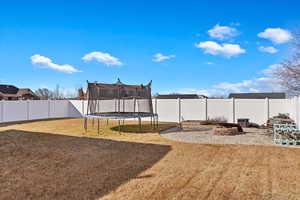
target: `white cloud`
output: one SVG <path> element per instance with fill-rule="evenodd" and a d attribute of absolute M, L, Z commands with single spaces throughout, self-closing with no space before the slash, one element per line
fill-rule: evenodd
<path fill-rule="evenodd" d="M 252 86 L 253 85 L 253 81 L 251 80 L 246 80 L 239 82 L 235 83 L 223 82 L 213 86 L 213 88 L 218 89 L 225 91 L 236 92 L 241 92 L 243 88 L 248 88 Z"/>
<path fill-rule="evenodd" d="M 282 66 L 279 64 L 275 64 L 271 65 L 265 69 L 260 72 L 260 74 L 263 74 L 267 76 L 271 76 Z"/>
<path fill-rule="evenodd" d="M 239 82 L 223 82 L 210 86 L 212 87 L 197 89 L 192 88 L 184 89 L 180 89 L 174 92 L 179 93 L 190 93 L 203 94 L 207 96 L 228 96 L 229 93 L 252 92 L 276 92 L 283 91 L 284 89 L 281 85 L 279 81 L 272 77 L 273 73 L 272 73 L 277 67 L 281 66 L 276 64 L 275 65 L 271 65 L 267 68 L 261 71 L 261 76 L 260 77 L 252 78 L 254 79 L 243 80 Z"/>
<path fill-rule="evenodd" d="M 292 34 L 287 30 L 279 28 L 268 28 L 264 30 L 265 31 L 260 33 L 259 32 L 258 37 L 271 40 L 272 42 L 276 44 L 280 44 L 285 43 L 289 41 L 293 38 Z"/>
<path fill-rule="evenodd" d="M 229 26 L 221 26 L 218 24 L 216 24 L 212 29 L 208 30 L 208 33 L 210 37 L 215 38 L 221 40 L 225 40 L 230 39 L 238 35 L 238 31 L 234 28 Z"/>
<path fill-rule="evenodd" d="M 119 59 L 115 57 L 110 55 L 109 53 L 105 53 L 97 51 L 96 51 L 85 55 L 85 56 L 82 57 L 82 60 L 87 61 L 96 60 L 98 62 L 103 63 L 108 66 L 122 66 L 123 64 Z"/>
<path fill-rule="evenodd" d="M 236 44 L 230 44 L 226 43 L 222 44 L 219 44 L 213 41 L 204 41 L 206 42 L 201 42 L 195 45 L 198 48 L 204 49 L 204 53 L 214 55 L 221 55 L 225 57 L 229 58 L 233 56 L 236 56 L 240 54 L 244 54 L 246 51 L 246 50 L 241 48 L 240 45 Z"/>
<path fill-rule="evenodd" d="M 29 57 L 31 58 L 31 62 L 34 64 L 49 68 L 60 71 L 68 73 L 81 72 L 72 66 L 67 64 L 63 65 L 60 65 L 53 63 L 51 59 L 47 57 L 39 55 L 40 54 L 36 54 Z"/>
<path fill-rule="evenodd" d="M 267 53 L 273 54 L 278 52 L 278 49 L 277 49 L 272 46 L 261 46 L 257 49 L 259 49 L 259 51 Z"/>
<path fill-rule="evenodd" d="M 155 62 L 161 62 L 165 60 L 172 59 L 170 58 L 174 58 L 177 56 L 173 55 L 169 55 L 167 56 L 160 53 L 158 53 L 154 55 L 152 60 Z"/>
<path fill-rule="evenodd" d="M 206 62 L 207 65 L 213 65 L 215 63 L 213 62 Z"/>
<path fill-rule="evenodd" d="M 231 83 L 229 82 L 224 82 L 213 86 L 214 91 L 220 94 L 236 93 L 243 92 L 274 92 L 283 91 L 283 88 L 279 82 L 279 81 L 274 78 L 271 73 L 267 73 L 268 69 L 274 68 L 274 66 L 271 66 L 264 70 L 264 76 L 247 80 L 244 80 L 240 82 Z"/>

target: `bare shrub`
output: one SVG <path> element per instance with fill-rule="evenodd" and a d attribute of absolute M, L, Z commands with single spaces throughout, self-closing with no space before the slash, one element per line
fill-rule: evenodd
<path fill-rule="evenodd" d="M 220 123 L 227 123 L 227 119 L 226 118 L 222 116 L 223 117 L 208 118 L 207 120 L 201 121 L 201 124 L 204 125 L 216 125 Z"/>

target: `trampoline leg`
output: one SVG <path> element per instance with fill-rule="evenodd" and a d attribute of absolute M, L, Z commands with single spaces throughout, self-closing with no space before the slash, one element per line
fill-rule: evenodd
<path fill-rule="evenodd" d="M 92 125 L 94 128 L 94 117 L 92 120 Z"/>
<path fill-rule="evenodd" d="M 98 129 L 98 136 L 100 133 L 99 122 L 99 118 L 97 123 Z"/>
<path fill-rule="evenodd" d="M 87 118 L 84 118 L 84 124 L 85 134 L 87 131 Z"/>
<path fill-rule="evenodd" d="M 121 127 L 120 120 L 118 120 L 118 121 L 119 134 L 121 134 Z"/>
<path fill-rule="evenodd" d="M 106 125 L 108 126 L 108 118 L 106 121 Z"/>
<path fill-rule="evenodd" d="M 139 129 L 141 133 L 142 130 L 142 124 L 140 116 L 138 119 L 139 121 Z"/>
<path fill-rule="evenodd" d="M 151 115 L 150 120 L 150 126 L 153 131 L 153 119 Z"/>

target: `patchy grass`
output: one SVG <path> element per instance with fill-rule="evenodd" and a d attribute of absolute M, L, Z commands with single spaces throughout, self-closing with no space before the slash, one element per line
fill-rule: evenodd
<path fill-rule="evenodd" d="M 88 129 L 86 133 L 83 124 L 83 119 L 69 119 L 65 120 L 60 120 L 38 121 L 27 123 L 23 123 L 4 127 L 0 127 L 0 131 L 2 130 L 6 130 L 10 128 L 35 132 L 66 135 L 79 137 L 98 138 L 108 139 L 138 141 L 151 141 L 152 139 L 156 141 L 167 141 L 159 136 L 159 132 L 178 125 L 175 123 L 159 123 L 157 129 L 152 129 L 149 122 L 142 122 L 142 132 L 139 131 L 139 126 L 137 121 L 124 121 L 124 125 L 121 123 L 121 132 L 119 134 L 118 121 L 114 120 L 109 120 L 107 125 L 107 120 L 99 120 L 100 133 L 98 135 L 98 121 L 90 119 L 88 121 Z"/>
<path fill-rule="evenodd" d="M 233 145 L 209 145 L 181 143 L 169 141 L 160 137 L 158 133 L 148 129 L 145 121 L 145 129 L 147 133 L 135 133 L 137 122 L 126 122 L 120 135 L 115 128 L 118 122 L 112 122 L 106 127 L 105 121 L 101 121 L 101 134 L 97 135 L 97 123 L 93 129 L 91 120 L 89 124 L 89 131 L 84 135 L 83 121 L 79 119 L 69 119 L 26 123 L 0 127 L 0 199 L 300 199 L 300 149 L 259 146 Z M 164 129 L 175 125 L 168 123 L 160 123 L 160 129 Z"/>

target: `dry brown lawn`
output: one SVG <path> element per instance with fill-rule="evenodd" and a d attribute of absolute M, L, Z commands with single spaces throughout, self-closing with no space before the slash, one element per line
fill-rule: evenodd
<path fill-rule="evenodd" d="M 151 132 L 148 124 L 146 128 L 151 133 L 133 133 L 134 127 L 132 122 L 127 122 L 124 131 L 132 130 L 119 135 L 112 123 L 101 130 L 102 134 L 98 136 L 95 128 L 88 131 L 88 135 L 83 135 L 82 120 L 78 119 L 59 120 L 34 122 L 0 127 L 0 199 L 157 199 L 276 199 L 280 200 L 289 199 L 300 199 L 300 148 L 235 145 L 215 145 L 193 144 L 174 142 L 164 139 L 157 133 Z M 159 128 L 164 129 L 174 124 L 161 124 Z M 100 124 L 104 126 L 104 120 Z"/>

